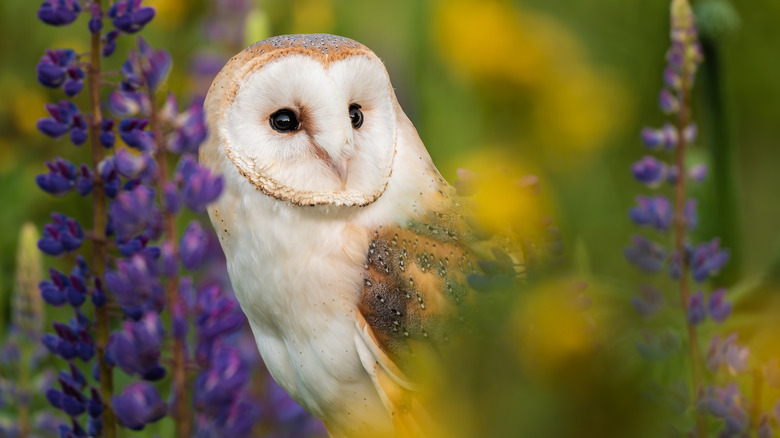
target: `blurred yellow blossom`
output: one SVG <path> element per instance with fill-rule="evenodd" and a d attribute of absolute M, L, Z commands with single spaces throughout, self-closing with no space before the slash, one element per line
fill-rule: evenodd
<path fill-rule="evenodd" d="M 468 168 L 457 171 L 461 179 L 455 184 L 461 194 L 468 195 L 472 204 L 470 210 L 480 226 L 493 231 L 503 231 L 511 225 L 524 227 L 539 220 L 542 210 L 549 214 L 549 208 L 539 196 L 538 178 L 531 174 L 528 166 L 521 166 L 516 160 L 497 148 L 486 147 L 460 160 L 463 163 L 468 163 Z"/>
<path fill-rule="evenodd" d="M 587 300 L 579 293 L 583 291 L 578 286 L 564 280 L 555 280 L 541 284 L 529 291 L 519 303 L 513 319 L 515 337 L 518 348 L 514 351 L 530 372 L 544 374 L 553 373 L 561 367 L 571 366 L 570 360 L 592 352 L 595 346 L 595 327 L 585 310 Z"/>
<path fill-rule="evenodd" d="M 455 71 L 461 72 L 470 80 L 493 87 L 501 95 L 507 95 L 509 86 L 527 96 L 532 115 L 532 126 L 526 135 L 532 136 L 531 142 L 558 151 L 586 151 L 603 146 L 616 129 L 626 122 L 628 110 L 626 91 L 612 73 L 588 63 L 583 48 L 572 32 L 551 17 L 521 8 L 504 1 L 455 0 L 438 2 L 434 12 L 434 30 L 437 43 L 445 60 L 452 64 Z"/>

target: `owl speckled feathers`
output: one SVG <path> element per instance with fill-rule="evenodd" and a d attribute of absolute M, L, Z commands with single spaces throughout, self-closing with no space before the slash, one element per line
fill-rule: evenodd
<path fill-rule="evenodd" d="M 466 276 L 475 269 L 467 247 L 470 238 L 453 191 L 437 171 L 415 129 L 398 104 L 383 62 L 369 49 L 350 39 L 328 35 L 290 35 L 271 38 L 254 44 L 230 60 L 213 82 L 205 103 L 210 136 L 200 153 L 201 162 L 225 176 L 226 192 L 208 211 L 220 239 L 237 298 L 248 318 L 260 352 L 272 376 L 298 403 L 323 420 L 332 436 L 420 436 L 431 432 L 431 420 L 419 397 L 413 358 L 416 346 L 446 342 L 447 323 L 467 299 Z"/>

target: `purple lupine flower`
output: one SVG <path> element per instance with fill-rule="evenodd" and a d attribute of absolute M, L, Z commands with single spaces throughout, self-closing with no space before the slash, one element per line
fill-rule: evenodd
<path fill-rule="evenodd" d="M 159 312 L 164 304 L 163 292 L 159 282 L 156 262 L 143 253 L 138 253 L 125 260 L 118 260 L 116 270 L 109 270 L 105 275 L 105 285 L 115 296 L 117 301 L 125 315 L 133 319 L 140 319 L 144 312 L 155 310 Z"/>
<path fill-rule="evenodd" d="M 52 162 L 45 162 L 50 173 L 44 174 L 40 174 L 36 176 L 36 182 L 42 190 L 55 196 L 62 196 L 70 192 L 72 188 L 76 185 L 76 180 L 78 177 L 77 169 L 75 165 L 61 158 L 57 158 Z"/>
<path fill-rule="evenodd" d="M 708 168 L 706 164 L 699 164 L 693 166 L 689 168 L 688 173 L 688 178 L 697 183 L 703 182 L 706 178 L 708 172 Z"/>
<path fill-rule="evenodd" d="M 43 344 L 54 354 L 58 355 L 67 360 L 73 359 L 77 357 L 81 358 L 85 362 L 90 360 L 94 355 L 94 343 L 91 337 L 86 330 L 75 321 L 71 321 L 70 325 L 55 322 L 52 324 L 56 334 L 44 334 L 41 339 Z"/>
<path fill-rule="evenodd" d="M 91 15 L 88 25 L 91 34 L 99 34 L 103 28 L 102 15 L 100 7 L 97 3 L 92 3 L 90 11 Z"/>
<path fill-rule="evenodd" d="M 60 49 L 58 50 L 46 50 L 46 54 L 40 58 L 40 60 L 36 67 L 37 78 L 39 83 L 50 88 L 58 88 L 67 82 L 65 80 L 83 82 L 84 74 L 83 70 L 76 65 L 76 54 L 74 50 L 68 49 Z M 73 89 L 75 85 L 66 85 L 66 89 Z M 68 93 L 69 97 L 76 94 Z"/>
<path fill-rule="evenodd" d="M 177 168 L 176 175 L 176 181 L 181 184 L 181 195 L 184 203 L 187 207 L 196 212 L 204 212 L 207 205 L 217 199 L 223 190 L 224 184 L 224 178 L 220 175 L 213 176 L 211 170 L 198 164 L 193 157 L 187 155 L 182 158 Z"/>
<path fill-rule="evenodd" d="M 681 78 L 677 70 L 671 67 L 667 67 L 664 71 L 663 75 L 664 81 L 667 86 L 673 90 L 679 90 L 682 84 Z"/>
<path fill-rule="evenodd" d="M 688 322 L 692 325 L 698 325 L 706 319 L 706 310 L 704 304 L 704 300 L 702 291 L 698 291 L 691 296 L 690 296 L 687 308 L 687 318 Z"/>
<path fill-rule="evenodd" d="M 737 334 L 733 333 L 721 341 L 718 335 L 713 336 L 708 348 L 706 359 L 708 368 L 711 372 L 715 372 L 721 365 L 724 365 L 733 376 L 747 369 L 747 361 L 750 350 L 737 344 Z"/>
<path fill-rule="evenodd" d="M 683 129 L 683 137 L 688 145 L 689 144 L 695 142 L 698 132 L 698 128 L 696 123 L 692 123 L 688 125 Z"/>
<path fill-rule="evenodd" d="M 145 168 L 147 161 L 145 157 L 149 155 L 146 153 L 138 154 L 134 154 L 125 149 L 119 149 L 114 155 L 113 159 L 115 168 L 119 174 L 127 178 L 136 178 Z"/>
<path fill-rule="evenodd" d="M 73 120 L 72 126 L 70 130 L 70 139 L 73 144 L 77 146 L 81 146 L 87 139 L 87 127 L 85 122 L 80 114 L 77 114 L 73 116 L 72 122 Z"/>
<path fill-rule="evenodd" d="M 114 52 L 117 46 L 116 42 L 120 33 L 118 29 L 114 29 L 101 37 L 101 42 L 103 47 L 102 54 L 103 57 L 110 57 Z"/>
<path fill-rule="evenodd" d="M 127 60 L 123 65 L 121 70 L 124 78 L 121 84 L 121 91 L 137 91 L 143 87 L 147 87 L 149 91 L 154 92 L 167 75 L 171 67 L 171 56 L 166 50 L 154 50 L 144 39 L 139 37 L 138 40 L 138 50 L 131 52 Z"/>
<path fill-rule="evenodd" d="M 142 151 L 151 151 L 155 149 L 155 145 L 153 135 L 151 132 L 145 129 L 149 123 L 149 119 L 127 118 L 120 122 L 118 128 L 121 139 L 129 146 Z"/>
<path fill-rule="evenodd" d="M 201 373 L 197 378 L 194 385 L 195 403 L 201 409 L 210 413 L 216 413 L 232 404 L 240 393 L 240 389 L 245 386 L 249 378 L 249 371 L 246 365 L 241 359 L 237 349 L 229 347 L 223 347 L 214 353 L 208 371 Z"/>
<path fill-rule="evenodd" d="M 716 323 L 722 323 L 730 315 L 732 308 L 732 304 L 724 299 L 726 291 L 725 288 L 721 288 L 712 293 L 708 301 L 708 308 L 710 316 Z"/>
<path fill-rule="evenodd" d="M 37 15 L 40 20 L 47 24 L 58 26 L 67 25 L 75 21 L 81 10 L 78 0 L 45 0 L 41 5 Z"/>
<path fill-rule="evenodd" d="M 100 173 L 106 195 L 110 198 L 115 198 L 119 192 L 121 181 L 112 159 L 108 158 L 98 164 L 98 172 Z M 109 215 L 109 223 L 113 222 Z M 112 233 L 106 233 L 110 235 Z"/>
<path fill-rule="evenodd" d="M 152 222 L 157 211 L 154 206 L 155 190 L 139 184 L 134 190 L 120 192 L 111 204 L 110 209 L 110 213 L 117 235 L 123 239 L 128 239 L 140 232 L 143 231 L 146 226 Z"/>
<path fill-rule="evenodd" d="M 275 430 L 274 438 L 290 438 L 302 436 L 313 437 L 324 437 L 328 435 L 323 423 L 318 419 L 307 412 L 290 397 L 276 382 L 269 378 L 267 382 L 267 390 L 260 407 L 259 417 L 272 422 Z"/>
<path fill-rule="evenodd" d="M 139 115 L 150 115 L 151 102 L 145 93 L 138 91 L 128 91 L 114 90 L 109 94 L 107 103 L 109 111 L 118 117 L 124 117 Z"/>
<path fill-rule="evenodd" d="M 101 126 L 101 130 L 99 139 L 101 144 L 108 149 L 113 147 L 115 143 L 115 136 L 113 131 L 114 125 L 114 120 L 110 118 L 103 119 Z"/>
<path fill-rule="evenodd" d="M 239 400 L 220 410 L 215 417 L 213 422 L 216 428 L 214 436 L 250 436 L 256 416 L 256 410 L 253 404 L 243 400 Z M 312 436 L 310 435 L 299 435 L 302 436 Z"/>
<path fill-rule="evenodd" d="M 208 240 L 207 234 L 198 221 L 192 221 L 183 234 L 180 243 L 179 250 L 182 263 L 185 268 L 192 271 L 197 270 L 203 263 L 205 259 Z"/>
<path fill-rule="evenodd" d="M 175 276 L 178 272 L 179 267 L 178 264 L 178 259 L 171 242 L 167 241 L 161 245 L 161 271 L 163 275 L 167 277 L 171 277 Z"/>
<path fill-rule="evenodd" d="M 643 317 L 647 318 L 658 313 L 664 307 L 664 293 L 659 289 L 649 285 L 642 285 L 640 288 L 640 295 L 632 297 L 631 302 L 636 311 Z"/>
<path fill-rule="evenodd" d="M 698 218 L 697 209 L 698 203 L 696 199 L 690 199 L 685 202 L 683 213 L 686 227 L 689 231 L 695 229 L 698 224 Z"/>
<path fill-rule="evenodd" d="M 43 229 L 43 236 L 38 242 L 38 248 L 45 253 L 51 255 L 56 256 L 79 248 L 84 238 L 84 234 L 81 227 L 75 219 L 69 218 L 57 212 L 51 214 L 53 223 L 45 225 Z"/>
<path fill-rule="evenodd" d="M 655 228 L 660 231 L 664 231 L 668 229 L 671 223 L 673 217 L 671 204 L 667 198 L 663 196 L 650 197 L 640 196 L 636 196 L 637 207 L 632 207 L 629 211 L 629 216 L 634 223 L 641 226 L 650 226 Z"/>
<path fill-rule="evenodd" d="M 171 181 L 166 181 L 163 187 L 162 197 L 162 201 L 163 209 L 167 212 L 172 214 L 176 214 L 180 211 L 181 207 L 181 200 L 175 183 Z"/>
<path fill-rule="evenodd" d="M 48 303 L 57 307 L 67 302 L 67 298 L 66 289 L 69 285 L 69 278 L 55 269 L 51 268 L 49 269 L 51 281 L 46 280 L 39 282 L 39 288 L 42 298 Z"/>
<path fill-rule="evenodd" d="M 778 399 L 772 410 L 772 415 L 779 424 L 780 422 L 780 399 Z"/>
<path fill-rule="evenodd" d="M 204 110 L 201 102 L 194 102 L 186 111 L 174 117 L 171 121 L 175 130 L 169 138 L 167 145 L 168 150 L 179 155 L 186 152 L 196 153 L 199 145 L 205 140 L 207 133 Z M 175 100 L 172 106 L 175 112 Z"/>
<path fill-rule="evenodd" d="M 645 145 L 652 150 L 655 150 L 662 146 L 667 150 L 671 150 L 677 145 L 678 141 L 676 128 L 671 123 L 667 123 L 660 129 L 644 128 L 641 133 L 642 140 Z"/>
<path fill-rule="evenodd" d="M 114 395 L 111 400 L 114 411 L 116 413 L 119 424 L 132 430 L 142 430 L 147 424 L 155 422 L 164 417 L 167 413 L 167 405 L 161 399 L 156 389 L 151 385 L 145 382 L 135 382 L 125 387 L 121 395 Z"/>
<path fill-rule="evenodd" d="M 662 183 L 666 179 L 667 169 L 667 165 L 651 156 L 645 156 L 640 160 L 632 165 L 632 172 L 635 178 L 640 182 L 652 188 L 656 187 Z"/>
<path fill-rule="evenodd" d="M 662 89 L 659 96 L 659 106 L 662 111 L 666 114 L 670 114 L 678 112 L 680 108 L 680 103 L 678 97 L 673 94 L 670 90 L 666 89 Z"/>
<path fill-rule="evenodd" d="M 86 196 L 92 191 L 93 187 L 93 176 L 91 171 L 89 167 L 85 164 L 81 164 L 79 168 L 80 171 L 76 180 L 76 189 L 80 196 Z"/>
<path fill-rule="evenodd" d="M 695 281 L 700 282 L 705 280 L 709 277 L 717 274 L 729 260 L 729 250 L 719 248 L 720 242 L 718 238 L 714 238 L 711 242 L 706 242 L 699 245 L 694 249 L 691 256 L 690 265 L 692 270 L 692 274 Z"/>
<path fill-rule="evenodd" d="M 725 420 L 723 432 L 726 436 L 733 436 L 738 434 L 745 429 L 748 420 L 747 415 L 743 407 L 736 403 L 734 403 L 730 408 Z"/>
<path fill-rule="evenodd" d="M 164 377 L 166 373 L 165 369 L 158 363 L 161 353 L 160 349 L 164 332 L 159 316 L 154 312 L 146 312 L 139 321 L 124 321 L 122 330 L 113 334 L 109 350 L 113 360 L 120 368 L 128 374 L 136 374 L 145 380 L 155 381 Z"/>
<path fill-rule="evenodd" d="M 624 254 L 628 261 L 641 270 L 652 274 L 657 273 L 662 269 L 666 254 L 665 250 L 658 244 L 649 240 L 642 236 L 638 235 L 632 236 L 633 246 L 625 247 Z"/>
<path fill-rule="evenodd" d="M 724 418 L 728 415 L 731 408 L 734 404 L 736 400 L 740 395 L 739 390 L 736 384 L 732 383 L 723 388 L 712 386 L 708 387 L 704 396 L 699 398 L 697 405 L 697 409 L 701 412 L 707 413 L 718 418 Z"/>
<path fill-rule="evenodd" d="M 74 126 L 74 118 L 80 113 L 75 104 L 67 100 L 63 100 L 56 104 L 46 104 L 45 107 L 51 116 L 50 118 L 43 118 L 38 120 L 37 127 L 40 132 L 52 138 L 60 138 Z"/>
<path fill-rule="evenodd" d="M 196 324 L 198 335 L 198 343 L 195 356 L 198 363 L 207 363 L 208 359 L 213 356 L 213 349 L 216 340 L 241 328 L 245 322 L 245 318 L 238 305 L 237 300 L 222 295 L 219 287 L 211 285 L 198 291 Z"/>
<path fill-rule="evenodd" d="M 113 4 L 109 10 L 107 16 L 111 18 L 115 27 L 120 30 L 127 33 L 135 33 L 139 31 L 149 22 L 153 19 L 156 13 L 154 8 L 145 6 L 141 6 L 142 0 L 122 0 Z"/>

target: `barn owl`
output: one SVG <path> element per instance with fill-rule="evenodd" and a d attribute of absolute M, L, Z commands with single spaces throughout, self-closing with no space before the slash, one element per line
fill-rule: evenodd
<path fill-rule="evenodd" d="M 258 42 L 232 58 L 215 78 L 205 101 L 210 136 L 200 151 L 200 161 L 225 177 L 226 191 L 208 210 L 225 254 L 231 282 L 256 339 L 257 346 L 273 378 L 300 404 L 323 421 L 333 437 L 421 436 L 428 434 L 432 420 L 422 401 L 413 368 L 415 346 L 433 345 L 447 340 L 447 324 L 467 296 L 466 276 L 475 269 L 467 244 L 470 237 L 453 190 L 438 172 L 410 120 L 399 106 L 386 70 L 378 56 L 360 43 L 336 35 L 282 35 Z"/>

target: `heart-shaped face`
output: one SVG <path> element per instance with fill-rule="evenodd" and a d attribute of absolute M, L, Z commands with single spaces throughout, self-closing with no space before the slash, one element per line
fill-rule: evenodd
<path fill-rule="evenodd" d="M 328 35 L 293 35 L 272 38 L 251 46 L 231 60 L 215 79 L 206 102 L 211 137 L 207 148 L 216 148 L 233 163 L 242 177 L 268 196 L 298 205 L 327 205 L 364 206 L 373 202 L 384 193 L 391 172 L 396 146 L 396 100 L 387 72 L 378 57 L 367 48 L 349 39 Z"/>

